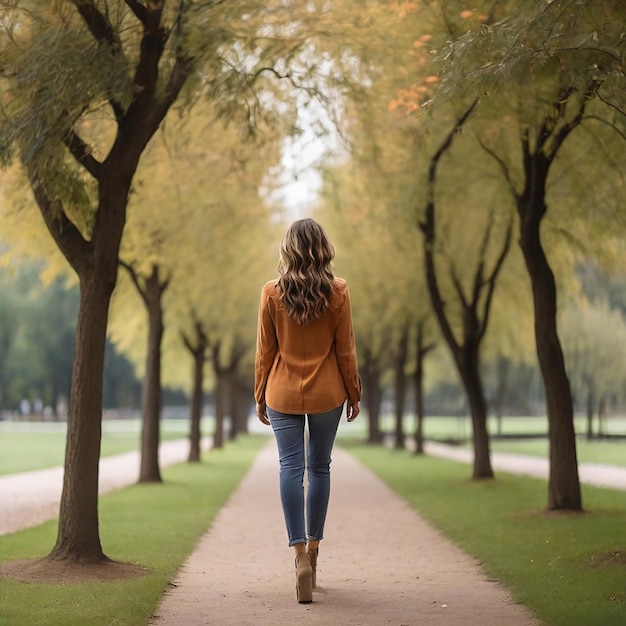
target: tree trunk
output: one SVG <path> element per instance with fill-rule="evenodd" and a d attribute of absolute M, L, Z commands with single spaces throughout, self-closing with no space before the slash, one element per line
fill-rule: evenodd
<path fill-rule="evenodd" d="M 194 364 L 194 378 L 191 402 L 190 425 L 190 433 L 189 438 L 190 444 L 188 462 L 200 462 L 201 458 L 201 428 L 200 430 L 203 401 L 203 389 L 205 354 L 205 345 L 194 350 L 193 354 Z"/>
<path fill-rule="evenodd" d="M 501 355 L 499 355 L 497 361 L 497 385 L 495 403 L 495 410 L 497 425 L 497 431 L 498 435 L 502 435 L 502 425 L 505 403 L 506 392 L 508 387 L 509 369 L 509 361 Z"/>
<path fill-rule="evenodd" d="M 227 394 L 227 390 L 223 373 L 218 368 L 216 371 L 215 398 L 215 430 L 213 440 L 213 449 L 222 449 L 224 446 L 224 422 Z"/>
<path fill-rule="evenodd" d="M 367 443 L 380 444 L 383 440 L 383 436 L 381 431 L 379 422 L 382 396 L 382 391 L 380 383 L 380 373 L 375 365 L 366 363 L 364 369 L 364 385 L 363 394 L 365 403 L 368 413 L 368 436 Z"/>
<path fill-rule="evenodd" d="M 234 372 L 232 381 L 231 396 L 231 410 L 230 410 L 232 422 L 231 427 L 231 438 L 235 438 L 240 434 L 249 432 L 247 426 L 250 404 L 249 399 L 254 394 L 246 381 L 238 372 Z"/>
<path fill-rule="evenodd" d="M 486 423 L 487 417 L 487 406 L 479 370 L 479 354 L 481 341 L 487 321 L 488 305 L 486 308 L 482 325 L 477 313 L 477 297 L 471 306 L 467 305 L 463 307 L 463 339 L 459 342 L 455 337 L 446 313 L 436 276 L 433 251 L 429 245 L 427 236 L 424 255 L 427 283 L 434 310 L 443 335 L 450 349 L 466 394 L 470 410 L 473 428 L 473 444 L 474 448 L 473 479 L 488 479 L 494 476 L 490 460 L 489 442 Z M 475 280 L 478 285 L 481 281 Z"/>
<path fill-rule="evenodd" d="M 423 381 L 424 374 L 423 365 L 423 354 L 420 354 L 416 360 L 416 369 L 414 375 L 414 384 L 415 406 L 416 419 L 415 442 L 415 454 L 424 454 L 424 404 Z"/>
<path fill-rule="evenodd" d="M 435 347 L 434 344 L 426 345 L 424 341 L 424 327 L 425 323 L 423 319 L 418 321 L 416 348 L 416 363 L 414 377 L 415 410 L 416 416 L 415 445 L 416 443 L 415 454 L 424 454 L 424 436 L 423 432 L 424 414 L 424 395 L 423 391 L 424 363 L 426 355 Z"/>
<path fill-rule="evenodd" d="M 235 440 L 238 432 L 237 415 L 237 397 L 238 391 L 236 387 L 236 374 L 233 368 L 230 368 L 227 376 L 227 398 L 228 414 L 230 418 L 228 433 L 228 440 L 231 441 Z"/>
<path fill-rule="evenodd" d="M 398 351 L 396 355 L 395 366 L 395 449 L 403 449 L 405 446 L 405 438 L 403 428 L 403 423 L 405 410 L 406 390 L 406 376 L 405 371 L 408 354 L 409 328 L 408 322 L 406 322 L 402 330 L 397 347 Z"/>
<path fill-rule="evenodd" d="M 104 354 L 109 304 L 115 281 L 105 281 L 97 270 L 88 277 L 81 277 L 81 288 L 74 355 L 73 376 L 68 412 L 64 478 L 60 506 L 58 533 L 55 545 L 49 555 L 49 559 L 88 563 L 109 560 L 103 553 L 99 536 L 98 507 L 98 487 L 102 409 L 102 384 L 104 365 Z"/>
<path fill-rule="evenodd" d="M 494 474 L 491 466 L 489 437 L 487 427 L 487 405 L 477 363 L 459 368 L 467 395 L 472 420 L 474 453 L 473 472 L 472 479 L 478 479 L 493 478 Z"/>
<path fill-rule="evenodd" d="M 444 338 L 450 349 L 465 389 L 472 417 L 474 448 L 473 479 L 493 478 L 489 454 L 489 444 L 486 425 L 487 408 L 479 372 L 479 353 L 481 343 L 487 328 L 491 304 L 497 278 L 510 248 L 512 228 L 512 221 L 508 225 L 498 257 L 486 276 L 486 253 L 491 236 L 491 220 L 479 245 L 479 260 L 474 273 L 473 285 L 467 296 L 453 264 L 449 269 L 450 279 L 462 311 L 462 338 L 458 339 L 453 328 L 446 303 L 440 289 L 435 265 L 436 235 L 436 191 L 437 169 L 441 158 L 451 146 L 454 139 L 478 102 L 476 99 L 460 118 L 431 159 L 428 178 L 428 195 L 423 218 L 418 225 L 424 236 L 424 268 L 431 303 Z"/>
<path fill-rule="evenodd" d="M 143 37 L 138 42 L 135 71 L 130 68 L 129 78 L 136 87 L 129 101 L 122 105 L 113 98 L 110 102 L 118 126 L 111 148 L 103 161 L 97 159 L 94 152 L 73 129 L 58 139 L 58 155 L 70 153 L 85 174 L 97 181 L 98 197 L 88 240 L 70 218 L 59 189 L 66 186 L 49 186 L 51 176 L 62 176 L 54 160 L 47 157 L 55 144 L 55 137 L 65 122 L 55 122 L 55 132 L 43 128 L 40 139 L 46 149 L 33 156 L 26 143 L 20 146 L 20 155 L 34 196 L 50 234 L 67 260 L 79 276 L 81 288 L 69 405 L 66 454 L 57 541 L 48 558 L 90 562 L 106 560 L 100 544 L 98 525 L 98 469 L 100 454 L 104 358 L 109 306 L 117 275 L 120 243 L 126 219 L 128 195 L 141 154 L 180 92 L 191 70 L 191 59 L 181 53 L 165 77 L 159 71 L 168 28 L 162 24 L 162 5 L 149 2 L 141 18 L 145 25 Z M 83 18 L 97 45 L 109 45 L 113 55 L 118 53 L 116 35 L 108 30 L 109 20 L 94 4 L 76 3 L 78 14 Z M 164 79 L 165 89 L 156 89 L 160 76 Z"/>
<path fill-rule="evenodd" d="M 608 400 L 606 396 L 602 395 L 599 402 L 598 407 L 598 427 L 599 435 L 606 436 L 607 432 L 606 424 L 608 413 Z"/>
<path fill-rule="evenodd" d="M 548 159 L 542 153 L 527 156 L 526 191 L 518 200 L 518 211 L 520 218 L 520 244 L 531 283 L 534 307 L 535 335 L 538 359 L 544 383 L 549 426 L 550 460 L 550 470 L 548 492 L 548 510 L 583 510 L 578 470 L 571 390 L 567 375 L 556 323 L 557 299 L 555 280 L 543 249 L 540 237 L 540 223 L 546 212 L 545 199 L 545 188 L 549 165 Z"/>
<path fill-rule="evenodd" d="M 139 483 L 162 482 L 159 463 L 160 424 L 161 406 L 161 345 L 163 333 L 163 314 L 161 302 L 165 285 L 160 282 L 158 268 L 155 266 L 150 277 L 145 282 L 144 298 L 148 312 L 149 325 L 148 332 L 148 344 L 145 375 L 142 391 L 142 418 L 141 457 Z"/>
<path fill-rule="evenodd" d="M 587 409 L 586 413 L 587 419 L 587 439 L 593 439 L 593 426 L 594 404 L 595 400 L 592 388 L 589 385 L 587 395 Z"/>

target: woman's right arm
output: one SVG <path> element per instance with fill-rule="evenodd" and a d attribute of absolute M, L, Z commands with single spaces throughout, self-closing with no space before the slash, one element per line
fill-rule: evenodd
<path fill-rule="evenodd" d="M 265 391 L 269 374 L 277 352 L 278 346 L 274 324 L 270 311 L 268 285 L 265 285 L 262 291 L 258 316 L 255 364 L 255 384 L 254 393 L 258 417 L 264 424 L 269 425 L 266 413 Z"/>

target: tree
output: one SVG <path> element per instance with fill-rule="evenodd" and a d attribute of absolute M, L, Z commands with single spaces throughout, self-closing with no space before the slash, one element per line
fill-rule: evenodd
<path fill-rule="evenodd" d="M 548 180 L 573 134 L 584 124 L 596 118 L 619 133 L 624 124 L 624 94 L 623 39 L 615 25 L 624 22 L 624 5 L 616 1 L 599 3 L 556 0 L 550 3 L 530 2 L 516 8 L 508 18 L 485 29 L 472 30 L 444 52 L 442 94 L 462 83 L 464 89 L 488 94 L 490 100 L 508 112 L 519 130 L 519 143 L 514 153 L 503 151 L 502 147 L 484 142 L 483 147 L 495 160 L 509 186 L 519 217 L 519 240 L 532 286 L 537 354 L 545 387 L 550 439 L 550 472 L 548 494 L 548 509 L 582 510 L 577 462 L 571 393 L 556 324 L 557 298 L 555 278 L 541 238 L 541 226 L 548 212 Z"/>
<path fill-rule="evenodd" d="M 238 128 L 221 124 L 210 106 L 204 105 L 191 107 L 184 119 L 175 121 L 162 129 L 147 150 L 136 177 L 141 194 L 132 197 L 129 204 L 129 215 L 121 250 L 121 261 L 132 281 L 120 281 L 114 303 L 110 332 L 115 340 L 137 359 L 146 358 L 145 366 L 137 362 L 138 369 L 144 372 L 144 399 L 142 403 L 142 456 L 140 482 L 161 481 L 158 463 L 162 351 L 168 355 L 167 362 L 178 361 L 179 346 L 166 338 L 167 327 L 182 326 L 173 339 L 177 344 L 180 339 L 194 361 L 190 437 L 190 460 L 199 461 L 200 427 L 204 366 L 210 341 L 222 339 L 207 333 L 212 324 L 203 301 L 210 297 L 212 284 L 233 262 L 228 248 L 237 245 L 239 229 L 252 235 L 244 225 L 249 221 L 264 219 L 259 189 L 278 152 L 277 142 L 285 128 L 269 129 L 259 122 L 256 142 L 246 138 Z M 140 295 L 147 312 L 147 331 L 137 334 L 127 321 L 136 317 L 136 292 Z M 206 152 L 205 137 L 209 132 L 213 139 L 213 151 Z M 173 297 L 166 297 L 166 287 L 173 285 Z M 187 387 L 188 381 L 175 380 L 176 385 Z M 228 289 L 235 298 L 236 283 Z M 245 251 L 252 253 L 257 247 L 248 245 Z"/>
<path fill-rule="evenodd" d="M 118 256 L 133 177 L 145 148 L 177 98 L 194 68 L 204 61 L 213 97 L 222 99 L 224 111 L 243 105 L 261 71 L 247 58 L 248 75 L 238 58 L 225 59 L 228 44 L 238 36 L 230 26 L 248 11 L 244 3 L 232 8 L 221 3 L 170 4 L 164 0 L 142 4 L 134 1 L 105 3 L 94 0 L 55 3 L 50 7 L 24 1 L 3 2 L 3 49 L 5 56 L 2 73 L 4 97 L 0 131 L 0 147 L 4 164 L 17 155 L 29 182 L 34 198 L 52 238 L 78 276 L 80 296 L 69 413 L 64 482 L 57 539 L 48 559 L 71 562 L 106 562 L 100 541 L 98 523 L 98 467 L 101 426 L 103 364 L 109 304 L 117 278 Z M 256 103 L 245 111 L 245 119 L 252 124 L 259 112 Z M 251 30 L 259 23 L 248 20 Z M 258 50 L 263 57 L 261 40 Z"/>
<path fill-rule="evenodd" d="M 203 402 L 204 369 L 207 357 L 208 339 L 202 322 L 193 315 L 193 333 L 187 333 L 183 330 L 180 331 L 181 339 L 185 347 L 189 352 L 193 360 L 193 384 L 191 398 L 189 439 L 190 443 L 188 462 L 200 462 L 201 454 L 201 422 Z"/>
<path fill-rule="evenodd" d="M 396 281 L 399 272 L 403 272 L 391 230 L 381 218 L 380 208 L 377 204 L 378 198 L 373 183 L 368 194 L 362 188 L 364 181 L 360 176 L 359 168 L 349 165 L 326 174 L 325 197 L 317 211 L 337 250 L 336 262 L 338 275 L 347 279 L 350 288 L 360 373 L 363 385 L 363 402 L 368 418 L 368 443 L 382 443 L 383 437 L 380 422 L 384 383 L 383 379 L 392 363 L 392 351 L 396 342 L 395 333 L 397 321 L 405 304 Z"/>
<path fill-rule="evenodd" d="M 145 306 L 148 317 L 148 332 L 145 373 L 142 394 L 142 418 L 141 457 L 139 482 L 161 482 L 161 478 L 158 455 L 160 436 L 161 395 L 161 344 L 164 328 L 162 299 L 170 281 L 169 275 L 164 276 L 159 265 L 153 264 L 148 277 L 141 276 L 132 265 L 120 259 L 120 264 L 127 270 Z"/>
<path fill-rule="evenodd" d="M 97 505 L 98 462 L 101 430 L 102 384 L 108 306 L 116 280 L 118 251 L 123 229 L 131 181 L 144 148 L 178 95 L 190 71 L 191 59 L 178 52 L 165 83 L 160 83 L 158 67 L 166 47 L 167 37 L 163 3 L 135 7 L 134 17 L 140 25 L 140 49 L 134 69 L 123 86 L 114 84 L 112 78 L 119 80 L 125 63 L 124 42 L 107 15 L 90 2 L 79 3 L 46 20 L 31 20 L 24 52 L 15 62 L 22 64 L 17 75 L 26 77 L 29 60 L 36 56 L 43 67 L 31 74 L 33 82 L 15 98 L 10 127 L 18 136 L 19 155 L 43 218 L 53 238 L 79 277 L 80 296 L 72 388 L 69 406 L 65 471 L 57 540 L 48 558 L 68 561 L 97 562 L 106 559 L 99 539 Z M 92 93 L 109 104 L 118 132 L 103 159 L 82 135 L 85 113 L 93 106 Z M 51 64 L 60 61 L 51 51 L 60 49 L 67 55 L 66 61 L 79 73 L 67 72 L 63 84 L 52 83 L 45 74 L 45 63 L 52 76 L 59 76 Z M 85 61 L 86 51 L 92 61 L 115 71 L 98 75 L 77 67 L 76 60 Z M 87 192 L 96 197 L 94 210 L 87 216 L 79 214 L 84 207 Z M 94 182 L 91 192 L 78 183 L 79 169 Z M 70 92 L 74 102 L 69 101 L 68 79 L 82 85 L 81 92 Z M 51 96 L 58 102 L 53 113 L 45 103 Z M 53 84 L 66 90 L 54 95 L 48 93 Z M 68 153 L 74 158 L 73 165 L 66 162 Z M 65 181 L 58 176 L 57 171 L 65 172 Z"/>
<path fill-rule="evenodd" d="M 393 364 L 394 376 L 395 408 L 395 422 L 394 437 L 396 449 L 404 449 L 406 443 L 403 425 L 405 414 L 406 391 L 407 383 L 406 370 L 408 361 L 410 320 L 398 320 L 399 334 L 394 353 L 394 360 Z"/>
<path fill-rule="evenodd" d="M 426 356 L 437 346 L 434 342 L 428 344 L 426 327 L 427 321 L 427 315 L 417 320 L 416 328 L 415 359 L 415 368 L 413 376 L 415 405 L 416 422 L 414 438 L 415 438 L 415 454 L 423 454 L 424 450 L 424 420 L 425 416 L 424 407 L 424 364 Z"/>
<path fill-rule="evenodd" d="M 489 268 L 488 253 L 495 217 L 490 216 L 478 246 L 477 263 L 467 293 L 461 281 L 458 267 L 453 261 L 449 261 L 450 280 L 457 298 L 460 318 L 459 329 L 455 335 L 449 300 L 444 300 L 435 263 L 436 251 L 443 247 L 438 242 L 436 226 L 437 176 L 440 160 L 450 148 L 454 137 L 461 129 L 474 108 L 475 102 L 462 115 L 431 158 L 427 182 L 428 187 L 426 206 L 419 225 L 424 237 L 424 266 L 432 305 L 444 338 L 450 349 L 466 392 L 472 418 L 474 450 L 473 479 L 493 478 L 490 457 L 487 424 L 487 406 L 480 374 L 480 347 L 488 326 L 490 310 L 497 279 L 509 250 L 511 241 L 512 224 L 510 220 L 505 228 L 501 243 Z"/>

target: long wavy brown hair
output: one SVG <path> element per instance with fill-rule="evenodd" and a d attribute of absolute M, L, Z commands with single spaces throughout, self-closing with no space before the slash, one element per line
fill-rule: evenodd
<path fill-rule="evenodd" d="M 294 222 L 288 229 L 280 245 L 278 270 L 280 274 L 279 285 L 281 292 L 280 297 L 286 308 L 288 315 L 300 324 L 305 325 L 322 316 L 330 301 L 334 283 L 332 264 L 335 254 L 335 249 L 322 227 L 311 218 L 305 218 Z"/>

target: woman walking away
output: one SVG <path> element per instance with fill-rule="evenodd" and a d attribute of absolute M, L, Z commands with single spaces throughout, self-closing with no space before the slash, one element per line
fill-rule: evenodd
<path fill-rule="evenodd" d="M 259 310 L 255 367 L 255 395 L 257 415 L 264 424 L 272 426 L 277 444 L 280 464 L 280 494 L 289 542 L 295 551 L 297 600 L 301 603 L 312 602 L 312 588 L 316 586 L 316 572 L 319 544 L 322 539 L 330 492 L 330 472 L 331 452 L 345 401 L 347 421 L 355 420 L 360 410 L 361 383 L 358 372 L 349 291 L 346 281 L 333 275 L 332 266 L 335 250 L 325 232 L 317 222 L 308 218 L 293 222 L 280 244 L 278 269 L 280 277 L 265 284 L 262 290 Z M 305 509 L 304 479 L 305 461 L 305 421 L 308 426 L 309 439 L 306 461 L 308 484 Z"/>

